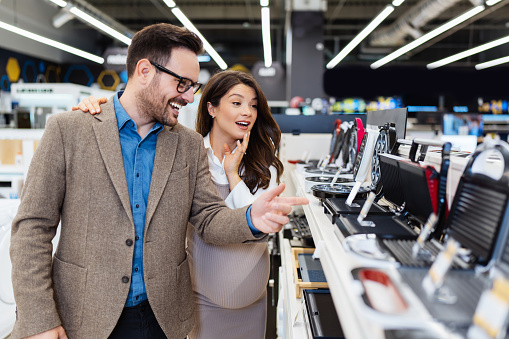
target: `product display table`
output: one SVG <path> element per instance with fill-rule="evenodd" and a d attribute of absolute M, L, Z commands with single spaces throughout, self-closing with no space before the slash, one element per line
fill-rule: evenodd
<path fill-rule="evenodd" d="M 400 331 L 408 331 L 412 334 L 418 335 L 432 331 L 443 338 L 455 338 L 441 324 L 434 321 L 420 301 L 413 293 L 408 285 L 404 284 L 394 264 L 390 262 L 366 258 L 346 250 L 343 243 L 345 239 L 336 225 L 331 222 L 319 200 L 310 193 L 306 194 L 304 176 L 296 171 L 295 167 L 287 166 L 286 170 L 290 171 L 287 178 L 295 187 L 295 195 L 308 197 L 310 204 L 302 207 L 311 230 L 316 249 L 314 255 L 320 259 L 343 331 L 346 338 L 360 338 L 381 339 L 390 337 L 389 333 Z M 286 338 L 308 338 L 309 328 L 306 324 L 306 315 L 301 306 L 302 300 L 295 297 L 295 286 L 291 260 L 291 247 L 289 241 L 280 235 L 282 262 L 281 293 L 284 293 L 285 323 L 284 335 L 279 336 Z M 389 306 L 384 309 L 376 309 L 368 304 L 366 296 L 367 292 L 364 285 L 357 278 L 355 272 L 363 268 L 380 269 L 390 278 L 400 296 L 406 303 L 404 310 Z M 373 294 L 381 299 L 372 303 L 373 306 L 377 302 L 383 305 L 395 301 L 389 298 L 388 290 L 378 290 Z"/>

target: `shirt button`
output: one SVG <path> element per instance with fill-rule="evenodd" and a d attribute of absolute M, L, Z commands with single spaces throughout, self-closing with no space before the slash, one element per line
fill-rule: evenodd
<path fill-rule="evenodd" d="M 138 272 L 139 269 L 137 268 L 135 268 L 135 272 Z"/>
<path fill-rule="evenodd" d="M 126 243 L 127 246 L 132 246 L 133 244 L 133 240 L 131 239 L 127 239 L 125 243 Z"/>
<path fill-rule="evenodd" d="M 139 204 L 136 204 L 136 208 L 139 208 Z"/>
<path fill-rule="evenodd" d="M 139 236 L 135 236 L 135 240 L 139 240 Z"/>
<path fill-rule="evenodd" d="M 129 277 L 125 276 L 122 277 L 122 282 L 124 283 L 128 283 L 129 281 Z"/>
<path fill-rule="evenodd" d="M 131 123 L 131 127 L 134 127 L 134 123 Z"/>
<path fill-rule="evenodd" d="M 139 177 L 139 173 L 137 173 L 136 176 Z"/>
<path fill-rule="evenodd" d="M 224 175 L 225 174 L 224 170 L 221 170 L 221 175 Z"/>

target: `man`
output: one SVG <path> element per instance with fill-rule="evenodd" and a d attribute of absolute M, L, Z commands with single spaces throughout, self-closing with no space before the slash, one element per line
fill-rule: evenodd
<path fill-rule="evenodd" d="M 127 66 L 128 80 L 125 91 L 117 95 L 103 106 L 101 115 L 69 113 L 58 114 L 50 119 L 32 162 L 23 191 L 21 204 L 12 226 L 11 251 L 13 284 L 17 308 L 17 319 L 11 338 L 53 338 L 184 338 L 192 328 L 194 303 L 185 248 L 186 227 L 189 221 L 204 240 L 216 244 L 263 240 L 265 233 L 278 232 L 287 221 L 292 204 L 308 203 L 306 199 L 276 197 L 285 189 L 282 185 L 259 198 L 248 208 L 229 210 L 217 194 L 211 180 L 202 139 L 198 134 L 177 124 L 179 108 L 194 100 L 199 70 L 197 56 L 202 48 L 199 38 L 188 30 L 167 24 L 156 24 L 143 29 L 134 36 L 128 52 Z M 59 244 L 53 259 L 51 241 L 61 221 Z"/>

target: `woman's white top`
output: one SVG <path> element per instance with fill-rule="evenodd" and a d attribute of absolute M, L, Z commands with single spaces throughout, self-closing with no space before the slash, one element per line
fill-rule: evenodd
<path fill-rule="evenodd" d="M 254 200 L 266 190 L 261 188 L 253 195 L 242 179 L 230 193 L 224 202 L 228 205 L 227 206 L 233 209 L 243 207 L 252 204 Z M 224 159 L 219 160 L 214 154 L 210 144 L 209 134 L 204 137 L 204 144 L 208 154 L 209 169 L 212 176 L 212 180 L 217 184 L 221 185 L 228 184 L 228 180 L 224 170 Z M 272 166 L 269 168 L 271 177 L 268 190 L 277 186 L 277 172 L 276 167 Z M 249 156 L 249 147 L 247 153 L 245 157 Z M 236 147 L 231 153 L 235 153 Z"/>

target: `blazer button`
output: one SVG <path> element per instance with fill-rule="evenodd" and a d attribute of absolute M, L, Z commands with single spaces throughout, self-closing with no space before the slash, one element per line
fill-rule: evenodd
<path fill-rule="evenodd" d="M 133 244 L 133 240 L 131 239 L 127 239 L 125 243 L 126 243 L 127 246 L 132 246 Z"/>
<path fill-rule="evenodd" d="M 128 283 L 129 281 L 129 277 L 125 276 L 122 277 L 122 282 L 124 283 Z"/>

